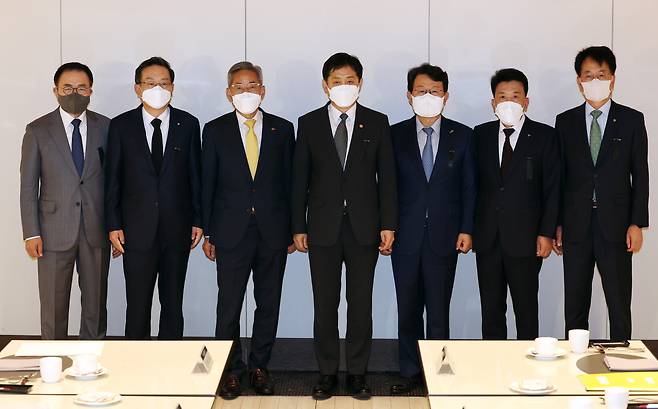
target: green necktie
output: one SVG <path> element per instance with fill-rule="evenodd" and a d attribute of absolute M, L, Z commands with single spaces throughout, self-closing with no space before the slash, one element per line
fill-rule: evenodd
<path fill-rule="evenodd" d="M 599 110 L 595 110 L 591 112 L 593 118 L 590 129 L 590 149 L 592 160 L 594 165 L 596 165 L 598 156 L 600 149 L 602 137 L 601 130 L 598 121 L 599 116 L 603 113 Z"/>

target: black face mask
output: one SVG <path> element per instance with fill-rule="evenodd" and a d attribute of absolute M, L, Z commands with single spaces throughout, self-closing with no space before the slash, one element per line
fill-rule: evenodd
<path fill-rule="evenodd" d="M 66 112 L 72 115 L 78 115 L 86 110 L 90 102 L 90 96 L 84 96 L 74 92 L 69 95 L 57 95 L 57 99 L 62 109 Z"/>

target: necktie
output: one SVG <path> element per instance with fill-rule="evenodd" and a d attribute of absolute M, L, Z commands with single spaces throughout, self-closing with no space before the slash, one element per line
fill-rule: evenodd
<path fill-rule="evenodd" d="M 255 179 L 256 172 L 258 163 L 259 155 L 258 143 L 256 135 L 254 131 L 254 126 L 256 121 L 254 119 L 250 119 L 245 121 L 245 123 L 248 127 L 248 131 L 246 137 L 246 152 L 247 160 L 252 179 Z"/>
<path fill-rule="evenodd" d="M 82 176 L 84 165 L 84 153 L 82 143 L 82 139 L 80 129 L 81 120 L 77 118 L 72 120 L 71 124 L 73 125 L 74 129 L 73 129 L 71 145 L 72 155 L 73 161 L 79 176 Z"/>
<path fill-rule="evenodd" d="M 336 148 L 342 168 L 344 169 L 346 160 L 348 135 L 347 133 L 346 120 L 349 116 L 345 113 L 341 113 L 340 118 L 341 120 L 336 130 L 334 138 Z"/>
<path fill-rule="evenodd" d="M 501 176 L 505 177 L 511 163 L 513 152 L 512 145 L 511 147 L 510 136 L 516 131 L 512 128 L 504 128 L 503 131 L 505 135 L 505 142 L 504 142 L 502 158 L 501 163 Z"/>
<path fill-rule="evenodd" d="M 432 144 L 432 137 L 434 129 L 430 127 L 422 128 L 426 135 L 426 140 L 425 145 L 422 152 L 422 162 L 427 181 L 429 181 L 431 176 L 434 163 L 434 158 Z"/>
<path fill-rule="evenodd" d="M 161 170 L 163 158 L 163 147 L 162 132 L 160 127 L 162 122 L 160 119 L 156 118 L 151 121 L 152 126 L 154 127 L 154 131 L 152 137 L 151 150 L 151 154 L 153 165 L 157 174 L 159 175 Z"/>
<path fill-rule="evenodd" d="M 595 110 L 591 112 L 593 118 L 590 129 L 590 149 L 592 160 L 594 165 L 596 165 L 598 156 L 600 149 L 602 137 L 601 133 L 601 129 L 598 122 L 598 118 L 603 112 L 599 110 Z"/>

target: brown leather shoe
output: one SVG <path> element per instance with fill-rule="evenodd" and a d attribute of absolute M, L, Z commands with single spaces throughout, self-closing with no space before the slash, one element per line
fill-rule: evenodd
<path fill-rule="evenodd" d="M 240 396 L 241 392 L 240 380 L 237 375 L 232 374 L 228 375 L 221 387 L 220 391 L 220 395 L 223 399 L 227 400 L 231 400 L 236 398 Z"/>
<path fill-rule="evenodd" d="M 252 370 L 250 375 L 251 384 L 255 391 L 259 395 L 273 395 L 274 391 L 271 383 L 269 374 L 267 370 L 259 368 L 255 368 L 257 369 Z"/>

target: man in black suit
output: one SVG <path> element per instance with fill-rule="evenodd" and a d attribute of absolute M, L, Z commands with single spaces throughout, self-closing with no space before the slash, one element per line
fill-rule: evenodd
<path fill-rule="evenodd" d="M 506 313 L 508 285 L 512 297 L 518 339 L 533 339 L 538 336 L 538 300 L 539 274 L 542 262 L 550 253 L 558 215 L 559 197 L 559 157 L 557 140 L 553 127 L 532 120 L 525 115 L 529 103 L 527 78 L 521 71 L 511 68 L 497 71 L 491 80 L 492 106 L 499 120 L 482 124 L 474 128 L 478 174 L 478 191 L 475 221 L 474 248 L 476 256 L 482 313 L 482 334 L 484 339 L 507 339 Z"/>
<path fill-rule="evenodd" d="M 616 58 L 607 46 L 593 46 L 580 51 L 575 60 L 578 87 L 587 102 L 556 116 L 556 128 L 561 146 L 563 185 L 560 225 L 557 229 L 555 244 L 556 253 L 564 255 L 565 319 L 567 334 L 570 329 L 587 329 L 595 263 L 599 270 L 609 314 L 611 340 L 629 340 L 631 332 L 632 254 L 638 252 L 642 245 L 642 231 L 649 223 L 648 209 L 649 181 L 647 155 L 647 135 L 643 114 L 631 108 L 615 103 L 611 98 L 615 82 Z"/>
<path fill-rule="evenodd" d="M 314 334 L 315 350 L 321 376 L 313 391 L 313 397 L 320 400 L 329 398 L 335 390 L 340 357 L 337 309 L 340 299 L 342 264 L 346 265 L 346 294 L 348 306 L 346 343 L 347 383 L 355 398 L 369 399 L 370 391 L 365 379 L 372 340 L 372 292 L 375 267 L 379 250 L 386 251 L 392 247 L 397 221 L 397 207 L 395 167 L 387 116 L 356 103 L 362 82 L 363 67 L 357 58 L 345 53 L 338 53 L 328 58 L 323 67 L 323 89 L 330 99 L 330 103 L 299 118 L 297 142 L 294 158 L 292 205 L 292 226 L 295 244 L 298 250 L 309 253 L 314 300 Z"/>
<path fill-rule="evenodd" d="M 157 279 L 161 309 L 158 339 L 181 339 L 183 334 L 183 315 L 182 308 L 184 284 L 190 250 L 196 246 L 202 237 L 201 221 L 200 144 L 200 129 L 198 120 L 188 113 L 169 106 L 174 86 L 174 72 L 167 61 L 159 57 L 152 57 L 139 65 L 135 72 L 135 92 L 144 104 L 111 120 L 108 140 L 106 186 L 106 222 L 110 240 L 115 250 L 123 254 L 127 304 L 125 334 L 127 339 L 149 339 L 153 291 Z"/>
<path fill-rule="evenodd" d="M 251 371 L 250 380 L 259 395 L 272 395 L 273 391 L 267 368 L 277 331 L 281 292 L 287 255 L 294 250 L 290 228 L 290 199 L 294 137 L 293 125 L 289 121 L 262 111 L 259 107 L 265 92 L 261 68 L 243 60 L 229 69 L 226 96 L 236 109 L 206 124 L 203 131 L 203 213 L 207 236 L 202 247 L 207 257 L 216 262 L 218 288 L 216 339 L 235 340 L 226 378 L 219 393 L 226 399 L 233 399 L 241 395 L 240 376 L 247 367 L 242 359 L 239 321 L 247 283 L 252 270 L 256 305 L 248 366 Z"/>
<path fill-rule="evenodd" d="M 424 64 L 409 70 L 407 82 L 407 98 L 414 111 L 414 116 L 391 127 L 397 174 L 400 217 L 398 234 L 392 253 L 392 263 L 397 295 L 400 374 L 403 382 L 392 386 L 391 391 L 394 395 L 408 393 L 411 387 L 421 381 L 421 367 L 416 343 L 420 339 L 449 339 L 449 310 L 456 269 L 458 252 L 467 253 L 471 249 L 476 192 L 474 147 L 471 129 L 441 115 L 448 96 L 448 74 L 436 65 Z M 424 328 L 423 316 L 426 311 L 427 333 Z"/>

